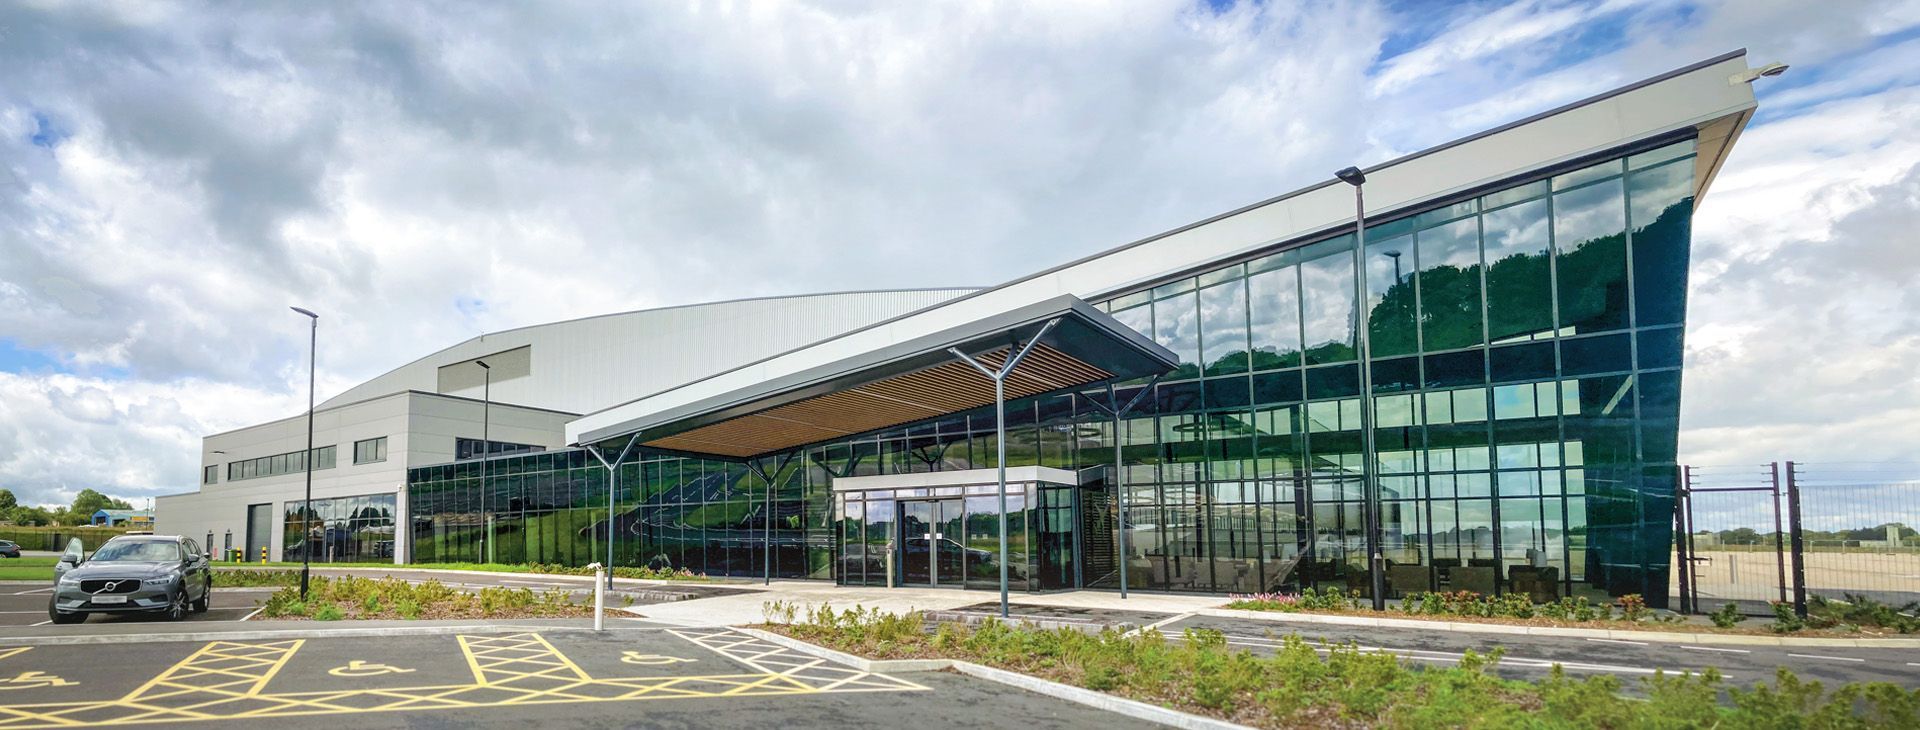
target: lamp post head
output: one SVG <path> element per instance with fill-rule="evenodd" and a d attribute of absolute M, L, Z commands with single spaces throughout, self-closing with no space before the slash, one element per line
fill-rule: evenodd
<path fill-rule="evenodd" d="M 296 307 L 289 307 L 294 311 L 313 319 L 317 321 L 319 315 L 309 310 L 295 306 Z"/>
<path fill-rule="evenodd" d="M 490 366 L 482 360 L 475 360 L 474 362 L 478 365 L 485 370 L 490 370 Z"/>
<path fill-rule="evenodd" d="M 1366 182 L 1366 176 L 1359 168 L 1350 166 L 1342 169 L 1335 173 L 1336 177 L 1344 182 L 1354 186 L 1360 186 Z"/>

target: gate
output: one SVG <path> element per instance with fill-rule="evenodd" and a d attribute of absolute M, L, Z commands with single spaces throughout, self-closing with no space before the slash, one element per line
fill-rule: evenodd
<path fill-rule="evenodd" d="M 1836 601 L 1858 596 L 1909 610 L 1920 597 L 1920 464 L 1893 463 L 1808 465 L 1789 461 L 1758 467 L 1682 467 L 1675 490 L 1672 592 L 1681 613 L 1706 613 L 1733 602 L 1743 614 L 1770 615 L 1770 602 L 1790 603 L 1804 617 L 1810 596 Z"/>
<path fill-rule="evenodd" d="M 1731 602 L 1744 614 L 1770 615 L 1770 602 L 1791 600 L 1789 568 L 1791 547 L 1783 511 L 1781 464 L 1773 463 L 1757 469 L 1749 467 L 1682 467 L 1676 489 L 1673 588 L 1681 614 L 1709 612 Z"/>

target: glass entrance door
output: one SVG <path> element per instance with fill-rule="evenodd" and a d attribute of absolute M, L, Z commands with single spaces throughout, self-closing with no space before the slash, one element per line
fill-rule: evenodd
<path fill-rule="evenodd" d="M 902 552 L 902 581 L 904 585 L 926 587 L 959 587 L 963 585 L 965 573 L 964 557 L 965 553 L 961 540 L 964 536 L 964 512 L 960 498 L 924 501 L 902 501 L 900 524 Z"/>

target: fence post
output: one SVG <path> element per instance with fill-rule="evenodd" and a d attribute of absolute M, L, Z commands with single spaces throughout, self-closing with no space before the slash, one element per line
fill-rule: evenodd
<path fill-rule="evenodd" d="M 1807 604 L 1804 558 L 1805 549 L 1803 535 L 1801 497 L 1797 481 L 1797 469 L 1794 461 L 1786 461 L 1786 487 L 1788 504 L 1793 588 L 1793 603 L 1796 614 L 1804 618 L 1808 613 Z"/>
<path fill-rule="evenodd" d="M 1772 495 L 1772 505 L 1774 514 L 1776 558 L 1778 577 L 1777 581 L 1779 601 L 1783 603 L 1788 602 L 1788 591 L 1785 540 L 1785 532 L 1782 525 L 1780 498 L 1781 494 L 1780 483 L 1780 465 L 1778 461 L 1770 463 Z"/>
<path fill-rule="evenodd" d="M 1675 498 L 1673 503 L 1674 545 L 1673 553 L 1675 560 L 1674 570 L 1678 571 L 1679 612 L 1683 615 L 1692 614 L 1690 583 L 1690 559 L 1687 553 L 1687 527 L 1684 515 L 1686 511 L 1684 504 L 1687 494 L 1683 476 L 1676 473 L 1675 488 Z"/>

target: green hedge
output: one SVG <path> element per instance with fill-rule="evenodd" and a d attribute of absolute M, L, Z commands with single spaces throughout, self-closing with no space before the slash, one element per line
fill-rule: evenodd
<path fill-rule="evenodd" d="M 62 551 L 71 537 L 80 537 L 87 551 L 95 550 L 109 539 L 127 533 L 131 528 L 119 527 L 51 527 L 5 526 L 0 528 L 0 538 L 16 543 L 26 550 L 39 550 Z"/>

